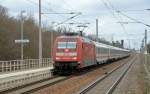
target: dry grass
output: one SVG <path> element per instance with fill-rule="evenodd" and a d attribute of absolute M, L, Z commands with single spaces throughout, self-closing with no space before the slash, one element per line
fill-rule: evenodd
<path fill-rule="evenodd" d="M 144 94 L 150 94 L 150 79 L 149 81 L 148 76 L 146 72 L 144 71 L 143 75 L 142 76 L 144 80 L 145 84 L 144 90 Z M 149 72 L 150 72 L 150 54 L 148 55 L 147 56 L 147 61 L 146 66 Z"/>

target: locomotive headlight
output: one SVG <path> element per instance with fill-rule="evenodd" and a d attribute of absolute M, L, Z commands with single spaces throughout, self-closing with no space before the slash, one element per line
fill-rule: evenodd
<path fill-rule="evenodd" d="M 56 60 L 59 60 L 61 58 L 57 57 L 56 56 Z"/>
<path fill-rule="evenodd" d="M 68 53 L 68 56 L 77 56 L 77 53 L 73 52 L 75 53 Z"/>
<path fill-rule="evenodd" d="M 74 60 L 75 60 L 78 58 L 76 57 L 71 58 Z"/>
<path fill-rule="evenodd" d="M 56 53 L 56 56 L 64 56 L 64 53 Z"/>

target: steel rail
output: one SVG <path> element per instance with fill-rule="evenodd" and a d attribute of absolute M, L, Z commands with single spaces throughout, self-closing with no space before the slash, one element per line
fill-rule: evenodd
<path fill-rule="evenodd" d="M 124 63 L 118 66 L 114 69 L 106 74 L 105 74 L 94 81 L 84 88 L 81 89 L 81 90 L 74 94 L 84 94 L 90 90 L 99 83 L 105 79 L 109 76 L 110 76 L 110 74 L 114 73 L 114 72 L 125 65 L 127 63 Z M 135 60 L 136 56 L 131 60 L 128 62 L 133 62 Z M 107 93 L 110 94 L 112 93 Z"/>
<path fill-rule="evenodd" d="M 115 89 L 117 86 L 121 81 L 126 74 L 128 72 L 132 65 L 134 60 L 136 59 L 134 58 L 130 63 L 130 64 L 127 68 L 121 75 L 115 82 L 109 89 L 106 93 L 107 94 L 112 94 Z"/>
<path fill-rule="evenodd" d="M 0 92 L 0 94 L 7 94 L 5 93 L 10 94 L 14 93 L 12 94 L 18 94 L 16 93 L 21 94 L 29 94 L 27 93 L 35 91 L 41 88 L 43 88 L 47 86 L 50 86 L 62 81 L 69 79 L 69 77 L 56 77 L 58 76 L 54 77 L 47 79 L 49 78 L 45 79 L 35 82 L 29 84 L 14 88 L 4 91 Z"/>

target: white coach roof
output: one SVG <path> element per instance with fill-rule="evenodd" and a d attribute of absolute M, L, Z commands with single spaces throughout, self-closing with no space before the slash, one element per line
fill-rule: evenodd
<path fill-rule="evenodd" d="M 96 46 L 97 47 L 101 47 L 110 49 L 119 50 L 125 51 L 129 51 L 130 50 L 119 48 L 120 47 L 116 47 L 109 45 L 105 44 L 93 41 L 93 42 Z"/>

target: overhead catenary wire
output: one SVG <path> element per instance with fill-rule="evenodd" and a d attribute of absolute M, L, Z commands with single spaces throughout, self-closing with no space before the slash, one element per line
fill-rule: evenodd
<path fill-rule="evenodd" d="M 62 17 L 65 17 L 67 19 L 63 21 L 58 23 L 56 26 L 58 26 L 62 24 L 66 24 L 64 23 L 67 22 L 71 20 L 72 21 L 76 23 L 78 22 L 72 19 L 75 18 L 77 16 L 83 14 L 81 12 L 77 12 L 75 9 L 75 11 L 71 12 L 73 11 L 64 13 L 61 12 L 61 13 L 56 12 L 52 13 L 47 13 L 48 14 L 57 14 Z M 74 10 L 65 0 L 61 0 L 65 3 L 63 4 L 66 4 L 67 7 L 68 5 L 70 9 Z M 67 18 L 63 15 L 60 14 L 71 14 L 74 16 L 72 16 L 68 18 Z M 48 15 L 47 17 L 49 18 Z M 74 15 L 72 14 L 76 14 Z M 70 11 L 70 10 L 69 9 L 69 11 Z M 46 13 L 45 13 L 45 14 L 46 14 Z"/>
<path fill-rule="evenodd" d="M 125 13 L 134 14 L 142 14 L 146 12 L 146 9 L 141 9 L 137 10 L 119 10 Z"/>
<path fill-rule="evenodd" d="M 78 22 L 72 19 L 73 20 L 70 20 L 74 22 L 70 22 L 70 25 L 72 23 L 81 23 L 79 22 Z M 53 22 L 60 25 L 61 24 L 63 23 L 62 22 L 58 23 L 60 22 L 51 21 Z M 48 18 L 51 18 L 45 14 L 42 15 Z M 63 24 L 69 24 L 69 23 L 65 23 L 65 21 Z M 57 24 L 57 26 L 58 26 L 58 25 Z"/>
<path fill-rule="evenodd" d="M 136 22 L 139 23 L 140 23 L 146 26 L 150 27 L 150 25 L 141 21 L 138 20 L 127 15 L 120 11 L 117 11 L 117 12 L 131 20 Z"/>
<path fill-rule="evenodd" d="M 150 27 L 150 25 L 147 24 L 138 20 L 128 16 L 129 15 L 123 15 L 124 13 L 123 14 L 122 12 L 117 9 L 114 8 L 114 7 L 109 0 L 106 1 L 108 1 L 111 8 L 109 8 L 107 3 L 105 4 L 106 3 L 102 0 L 101 0 L 108 9 L 114 10 L 115 13 L 118 13 L 118 17 L 122 20 L 121 16 L 119 15 L 120 13 L 118 12 L 121 12 L 122 14 L 120 15 L 124 16 L 128 17 L 127 18 L 131 20 L 145 25 Z M 125 28 L 123 24 L 124 23 L 120 23 L 120 24 L 124 30 L 126 32 Z M 114 18 L 115 16 L 114 15 L 116 14 L 113 14 Z"/>
<path fill-rule="evenodd" d="M 51 13 L 49 12 L 49 14 L 58 14 L 59 16 L 64 17 L 62 15 L 59 15 L 59 14 L 63 14 L 63 13 L 59 13 L 55 11 L 53 9 L 47 8 L 46 7 L 42 6 L 42 9 L 47 10 L 47 11 L 53 11 Z M 38 3 L 32 1 L 31 0 L 25 0 L 32 4 L 32 5 L 34 5 L 38 7 Z M 43 14 L 47 12 L 42 13 Z M 64 14 L 66 14 L 65 12 Z M 69 13 L 69 12 L 68 13 Z M 48 14 L 48 13 L 47 13 Z"/>
<path fill-rule="evenodd" d="M 126 17 L 131 20 L 136 21 L 134 22 L 140 23 L 149 27 L 150 27 L 150 25 L 138 20 L 134 18 L 130 17 L 119 10 L 116 10 L 109 0 L 107 0 L 112 7 L 115 11 L 116 12 Z M 133 11 L 144 11 L 142 10 L 132 10 Z M 146 10 L 146 9 L 145 8 L 145 10 Z M 131 11 L 131 10 L 130 10 L 130 11 Z"/>
<path fill-rule="evenodd" d="M 77 14 L 67 19 L 56 25 L 57 26 L 66 22 L 82 14 L 80 13 Z"/>
<path fill-rule="evenodd" d="M 49 14 L 53 14 L 57 15 L 61 17 L 65 17 L 66 19 L 60 22 L 57 22 L 55 26 L 54 24 L 53 26 L 58 27 L 60 25 L 64 24 L 69 21 L 71 20 L 72 21 L 76 23 L 79 23 L 72 18 L 76 18 L 74 17 L 78 16 L 79 13 L 80 15 L 82 14 L 78 12 L 78 13 L 76 11 L 77 15 L 74 15 L 68 18 L 67 18 L 62 14 L 67 14 L 67 13 L 61 13 L 63 12 L 59 13 L 51 9 L 49 9 L 43 6 L 42 9 L 49 11 L 49 10 L 53 11 L 51 13 L 49 12 L 50 13 L 46 12 L 48 13 L 44 12 L 43 11 L 42 15 L 50 19 L 52 19 L 48 16 L 46 15 Z M 30 0 L 27 0 L 28 2 L 37 6 L 38 6 L 38 3 L 34 2 Z M 66 4 L 66 7 L 67 5 L 70 9 L 74 10 L 65 0 L 62 1 Z M 71 12 L 69 13 L 68 11 L 68 14 L 71 14 L 75 13 L 76 12 Z M 48 1 L 47 4 L 49 4 Z M 53 22 L 55 22 L 54 20 Z"/>
<path fill-rule="evenodd" d="M 116 9 L 117 10 L 112 3 L 108 0 L 107 0 L 109 4 L 116 13 Z M 126 34 L 127 34 L 126 28 L 125 27 L 123 23 L 120 23 L 122 27 Z M 119 14 L 118 12 L 118 16 L 121 21 L 123 21 L 122 17 L 119 15 Z"/>
<path fill-rule="evenodd" d="M 136 23 L 139 23 L 144 25 L 148 27 L 150 27 L 150 24 L 148 24 L 144 22 L 129 16 L 125 14 L 122 11 L 119 10 L 116 10 L 109 0 L 107 0 L 109 2 L 110 6 L 112 6 L 112 9 L 114 9 L 115 12 L 122 15 L 123 16 L 129 19 L 136 22 Z M 144 9 L 144 10 L 136 10 L 136 11 L 140 11 L 141 12 L 141 11 L 143 12 L 144 11 L 145 12 L 145 10 L 149 10 L 149 9 Z M 122 19 L 120 15 L 118 15 Z M 120 23 L 120 24 L 123 24 L 123 23 Z M 124 25 L 123 25 L 124 28 Z M 134 10 L 135 11 L 135 10 Z"/>
<path fill-rule="evenodd" d="M 52 13 L 49 13 L 49 14 L 55 14 L 61 17 L 65 17 L 66 18 L 65 16 L 59 14 L 62 14 L 62 13 L 59 13 L 51 9 L 45 7 L 42 7 L 42 9 L 47 10 L 47 11 L 52 11 Z M 75 21 L 71 19 L 75 18 L 76 15 L 68 18 L 65 20 L 59 23 L 63 24 L 63 22 L 66 22 L 70 20 Z M 28 1 L 30 3 L 38 7 L 38 3 L 32 1 L 31 0 L 25 0 Z M 50 18 L 50 17 L 46 16 L 47 18 Z M 42 13 L 42 16 L 44 13 Z M 65 12 L 64 14 L 66 14 Z M 70 14 L 71 14 L 71 11 Z M 74 13 L 72 12 L 72 13 Z M 48 14 L 48 13 L 47 13 Z M 69 13 L 68 13 L 69 14 Z M 60 25 L 60 24 L 59 24 Z M 58 26 L 58 25 L 57 25 Z"/>
<path fill-rule="evenodd" d="M 73 10 L 74 10 L 70 5 L 68 5 L 66 1 L 62 0 L 63 2 Z M 66 16 L 60 15 L 58 16 L 64 17 Z M 76 21 L 72 19 L 72 21 L 76 22 Z M 47 4 L 49 4 L 48 1 Z M 76 12 L 77 14 L 76 10 L 74 13 Z M 69 12 L 68 11 L 68 13 L 69 13 Z M 70 13 L 71 13 L 71 12 L 70 11 Z M 73 12 L 72 11 L 72 13 L 73 13 Z M 57 13 L 56 12 L 56 14 L 57 14 Z M 59 13 L 58 12 L 58 14 L 59 14 Z M 62 13 L 61 12 L 61 14 L 62 14 Z"/>
<path fill-rule="evenodd" d="M 122 19 L 118 14 L 119 18 L 115 15 L 116 10 L 114 6 L 113 6 L 109 0 L 107 0 L 108 3 L 105 2 L 105 0 L 101 0 L 104 5 L 108 10 L 109 12 L 110 10 L 110 12 L 117 21 L 123 20 Z M 120 25 L 125 33 L 126 35 L 127 33 L 127 32 L 125 28 L 123 23 L 120 23 Z M 109 5 L 108 6 L 108 4 L 109 4 Z"/>
<path fill-rule="evenodd" d="M 61 0 L 65 3 L 63 4 L 66 5 L 67 9 L 72 10 L 76 12 L 77 12 L 79 11 L 75 9 L 67 2 L 65 1 L 67 0 Z M 83 23 L 78 22 L 72 19 L 73 22 L 75 22 L 75 24 L 79 24 L 86 25 L 84 24 L 88 22 L 87 21 L 83 21 Z M 82 14 L 82 16 L 83 16 L 83 15 Z M 64 24 L 65 24 L 65 23 L 64 22 Z M 73 25 L 73 24 L 72 23 L 72 25 Z"/>
<path fill-rule="evenodd" d="M 38 3 L 34 2 L 31 0 L 25 0 L 28 2 L 37 7 L 38 7 Z M 54 10 L 44 7 L 40 7 L 45 10 L 50 11 L 51 10 L 52 11 Z"/>
<path fill-rule="evenodd" d="M 65 3 L 63 4 L 66 5 L 67 9 L 77 12 L 79 11 L 77 10 L 65 0 L 61 0 Z M 77 25 L 79 23 L 80 24 L 82 23 L 78 22 L 72 19 L 72 21 L 76 23 Z M 83 24 L 84 26 L 84 23 L 87 23 L 87 21 L 83 21 L 82 25 Z M 66 24 L 65 22 L 64 24 Z M 82 16 L 83 18 L 83 15 Z"/>

